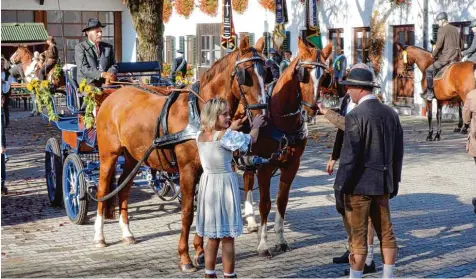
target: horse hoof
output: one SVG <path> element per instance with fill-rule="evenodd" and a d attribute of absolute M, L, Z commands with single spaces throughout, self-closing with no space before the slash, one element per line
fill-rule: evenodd
<path fill-rule="evenodd" d="M 251 226 L 253 227 L 247 226 L 247 232 L 250 233 L 258 232 L 258 226 Z"/>
<path fill-rule="evenodd" d="M 461 128 L 455 128 L 454 131 L 454 133 L 458 133 L 461 132 Z"/>
<path fill-rule="evenodd" d="M 258 251 L 258 256 L 263 257 L 271 258 L 272 256 L 272 255 L 269 250 L 270 249 L 265 249 L 267 250 Z"/>
<path fill-rule="evenodd" d="M 283 252 L 290 251 L 291 249 L 287 243 L 280 243 L 282 244 L 277 244 L 275 248 L 277 252 Z"/>
<path fill-rule="evenodd" d="M 130 245 L 136 244 L 136 240 L 133 236 L 129 236 L 129 237 L 124 238 L 121 240 L 123 244 Z"/>
<path fill-rule="evenodd" d="M 190 263 L 186 264 L 179 264 L 179 268 L 181 272 L 186 273 L 192 273 L 197 271 L 198 269 L 195 267 Z"/>
<path fill-rule="evenodd" d="M 105 241 L 106 240 L 94 240 L 93 243 L 96 248 L 105 248 L 107 245 Z"/>
<path fill-rule="evenodd" d="M 203 267 L 205 262 L 204 253 L 199 254 L 201 255 L 195 256 L 194 255 L 193 264 L 196 268 Z"/>

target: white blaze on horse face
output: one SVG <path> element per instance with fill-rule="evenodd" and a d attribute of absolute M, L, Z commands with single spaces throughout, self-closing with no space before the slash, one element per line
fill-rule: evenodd
<path fill-rule="evenodd" d="M 313 82 L 314 95 L 313 96 L 313 104 L 311 105 L 315 105 L 314 103 L 317 101 L 319 85 L 319 82 L 320 78 L 317 78 L 316 75 L 317 68 L 313 68 L 310 74 Z"/>
<path fill-rule="evenodd" d="M 97 214 L 94 227 L 95 228 L 95 232 L 94 241 L 99 241 L 104 240 L 104 217 Z"/>
<path fill-rule="evenodd" d="M 284 238 L 284 218 L 280 215 L 279 211 L 277 211 L 275 217 L 275 222 L 274 229 L 277 237 L 277 241 L 278 245 L 281 244 L 286 244 L 286 240 Z"/>
<path fill-rule="evenodd" d="M 245 207 L 245 217 L 247 221 L 248 230 L 249 229 L 256 228 L 257 226 L 254 213 L 253 206 L 253 200 L 252 191 L 248 191 L 246 194 Z"/>
<path fill-rule="evenodd" d="M 124 223 L 122 213 L 119 218 L 119 223 L 122 233 L 122 237 L 123 239 L 129 237 L 133 237 L 133 235 L 130 230 L 129 228 L 129 224 Z"/>
<path fill-rule="evenodd" d="M 266 104 L 267 99 L 266 98 L 266 94 L 264 81 L 263 77 L 259 74 L 258 67 L 255 62 L 254 67 L 254 71 L 258 78 L 258 79 L 260 86 L 261 92 L 259 100 L 258 98 L 258 103 L 262 104 Z M 267 110 L 263 109 L 262 112 L 263 115 L 265 115 Z"/>

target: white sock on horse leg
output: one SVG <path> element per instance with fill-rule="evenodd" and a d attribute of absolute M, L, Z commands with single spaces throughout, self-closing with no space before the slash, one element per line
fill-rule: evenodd
<path fill-rule="evenodd" d="M 95 230 L 94 242 L 95 241 L 104 240 L 103 227 L 104 229 L 104 217 L 97 214 L 97 215 L 94 226 Z"/>

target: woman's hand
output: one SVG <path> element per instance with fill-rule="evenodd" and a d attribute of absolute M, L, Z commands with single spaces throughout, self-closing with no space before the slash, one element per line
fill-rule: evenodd
<path fill-rule="evenodd" d="M 252 124 L 252 128 L 255 129 L 259 128 L 263 126 L 264 126 L 265 122 L 264 116 L 262 115 L 257 115 L 253 120 Z"/>
<path fill-rule="evenodd" d="M 318 105 L 319 110 L 322 114 L 326 114 L 328 110 L 324 105 L 322 102 L 317 102 L 317 107 Z"/>
<path fill-rule="evenodd" d="M 236 130 L 235 131 L 240 129 L 243 125 L 243 123 L 247 120 L 247 116 L 242 117 L 244 118 L 233 120 L 230 126 L 231 131 L 232 130 Z"/>
<path fill-rule="evenodd" d="M 332 175 L 334 171 L 334 167 L 336 162 L 336 160 L 334 160 L 330 159 L 327 164 L 326 168 L 326 172 L 330 175 Z"/>

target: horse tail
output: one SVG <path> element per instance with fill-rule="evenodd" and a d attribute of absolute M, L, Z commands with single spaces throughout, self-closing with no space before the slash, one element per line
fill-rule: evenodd
<path fill-rule="evenodd" d="M 116 215 L 116 207 L 118 203 L 118 195 L 116 195 L 105 201 L 105 206 L 104 213 L 105 219 L 115 219 Z M 116 181 L 116 171 L 115 167 L 110 178 L 109 187 L 110 191 L 112 191 L 112 186 Z"/>

